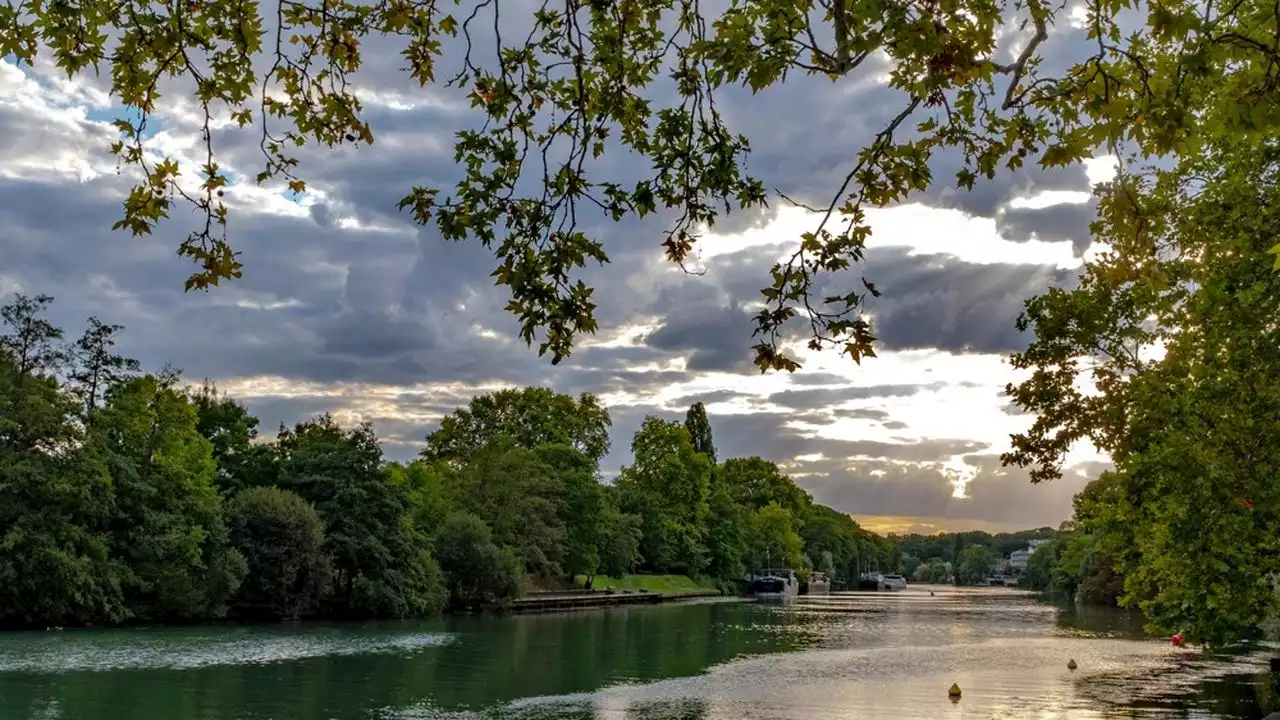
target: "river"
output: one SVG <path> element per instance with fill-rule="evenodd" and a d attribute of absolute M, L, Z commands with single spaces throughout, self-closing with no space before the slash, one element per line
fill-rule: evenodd
<path fill-rule="evenodd" d="M 81 630 L 0 634 L 0 719 L 193 720 L 480 718 L 635 720 L 807 720 L 811 718 L 1070 718 L 1189 717 L 1260 718 L 1271 697 L 1263 655 L 1209 656 L 1142 636 L 1136 619 L 1116 611 L 1063 610 L 1012 590 L 913 587 L 899 593 L 857 593 L 799 599 L 788 606 L 716 601 L 542 615 L 443 618 L 437 621 Z M 951 702 L 946 691 L 954 681 L 964 690 L 959 702 Z"/>

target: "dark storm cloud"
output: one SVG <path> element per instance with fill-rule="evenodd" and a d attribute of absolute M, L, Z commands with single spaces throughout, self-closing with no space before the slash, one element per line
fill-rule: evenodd
<path fill-rule="evenodd" d="M 1000 406 L 1001 411 L 1008 415 L 1017 416 L 1028 415 L 1029 413 L 1021 408 L 1013 402 L 1006 402 Z"/>
<path fill-rule="evenodd" d="M 338 215 L 408 228 L 408 218 L 393 205 L 414 183 L 448 187 L 459 175 L 451 160 L 453 132 L 477 121 L 456 94 L 433 91 L 429 101 L 407 110 L 372 104 L 366 114 L 379 140 L 372 148 L 302 149 L 304 176 L 332 196 L 310 212 L 318 233 L 266 230 L 267 226 L 297 223 L 262 219 L 262 234 L 272 237 L 272 248 L 236 239 L 252 275 L 263 280 L 258 289 L 290 296 L 317 294 L 297 287 L 318 279 L 282 265 L 293 261 L 285 246 L 311 253 L 318 264 L 348 263 L 345 301 L 358 304 L 359 258 L 388 253 L 385 239 L 375 236 L 335 258 L 329 248 L 316 252 L 316 242 L 344 234 L 333 226 Z M 389 299 L 381 296 L 377 308 L 335 308 L 332 293 L 321 303 L 306 301 L 307 312 L 328 313 L 327 323 L 305 325 L 324 349 L 344 359 L 325 361 L 327 377 L 352 373 L 344 358 L 364 354 L 396 359 L 397 376 L 429 377 L 432 373 L 404 360 L 404 354 L 439 349 L 444 326 L 459 334 L 470 332 L 466 320 L 504 335 L 514 330 L 514 320 L 502 310 L 507 291 L 492 287 L 493 258 L 478 242 L 446 243 L 429 227 L 420 233 L 416 248 L 397 249 L 403 259 L 366 272 L 365 291 L 398 296 L 397 303 L 413 317 L 443 317 L 456 312 L 448 302 L 465 295 L 469 306 L 455 324 L 443 319 L 434 326 L 385 312 Z M 757 145 L 750 171 L 801 197 L 829 195 L 831 183 L 843 176 L 845 163 L 896 110 L 897 92 L 865 81 L 865 76 L 833 83 L 819 78 L 797 78 L 757 96 L 740 89 L 726 89 L 722 106 L 730 122 L 750 136 L 770 140 Z M 647 339 L 651 350 L 686 357 L 688 369 L 750 372 L 751 316 L 735 302 L 755 299 L 767 276 L 767 262 L 738 273 L 735 257 L 716 257 L 717 285 L 729 294 L 715 298 L 715 310 L 653 294 L 654 283 L 642 280 L 646 267 L 661 262 L 655 249 L 662 236 L 663 217 L 617 224 L 587 217 L 583 224 L 604 238 L 615 263 L 581 273 L 597 289 L 598 319 L 604 330 L 619 325 L 643 310 L 664 317 L 662 326 Z M 371 88 L 409 91 L 403 76 L 390 78 L 404 62 L 394 50 L 373 49 L 360 78 Z M 936 336 L 950 347 L 967 347 L 962 329 L 920 333 L 912 307 L 893 308 L 913 330 L 886 333 L 886 344 L 910 347 Z M 261 163 L 255 133 L 225 133 L 217 136 L 219 150 L 243 161 L 246 171 Z M 594 369 L 624 362 L 647 362 L 634 349 L 584 350 L 572 362 Z M 1009 174 L 1011 188 L 1075 186 L 1082 176 L 1078 170 L 1049 173 L 1039 182 L 1034 173 Z M 760 224 L 773 215 L 768 210 L 742 214 L 717 226 L 722 232 Z M 606 156 L 606 167 L 628 177 L 644 170 L 643 163 L 615 153 Z M 1007 337 L 974 344 L 975 349 L 1009 346 Z M 893 322 L 887 308 L 881 314 L 887 328 Z M 411 266 L 408 278 L 394 271 Z M 685 287 L 700 284 L 686 278 Z"/>
<path fill-rule="evenodd" d="M 607 369 L 576 369 L 568 366 L 557 372 L 548 373 L 558 391 L 576 394 L 587 392 L 596 394 L 617 393 L 626 393 L 643 397 L 654 394 L 673 384 L 690 381 L 696 377 L 694 373 L 677 370 L 662 370 L 644 371 L 627 369 L 626 366 Z"/>
<path fill-rule="evenodd" d="M 751 333 L 754 326 L 750 313 L 735 305 L 715 308 L 681 306 L 672 308 L 658 328 L 644 337 L 645 344 L 662 350 L 687 353 L 687 368 L 692 371 L 713 371 L 736 372 L 749 371 L 752 367 L 750 353 Z"/>
<path fill-rule="evenodd" d="M 1061 479 L 1032 485 L 1027 469 L 1001 467 L 999 458 L 992 456 L 981 456 L 968 459 L 981 470 L 968 487 L 968 493 L 974 505 L 980 508 L 984 519 L 1025 527 L 1056 526 L 1071 515 L 1073 498 L 1088 482 L 1096 477 L 1102 466 L 1098 463 L 1088 463 L 1072 468 Z M 1085 476 L 1075 473 L 1076 469 L 1082 470 Z"/>
<path fill-rule="evenodd" d="M 878 385 L 870 386 L 790 390 L 780 391 L 769 396 L 767 401 L 785 407 L 804 410 L 837 405 L 849 400 L 883 397 L 900 397 L 911 396 L 931 387 L 922 385 Z"/>
<path fill-rule="evenodd" d="M 1010 241 L 1019 242 L 1035 239 L 1046 242 L 1071 242 L 1076 257 L 1082 256 L 1092 241 L 1088 226 L 1095 219 L 1097 210 L 1096 199 L 1085 203 L 1061 203 L 1042 208 L 1005 208 L 995 216 L 997 229 L 1001 236 Z"/>
<path fill-rule="evenodd" d="M 287 397 L 242 395 L 235 398 L 260 420 L 259 431 L 263 436 L 275 436 L 282 424 L 289 429 L 297 423 L 314 418 L 335 408 L 334 398 L 321 396 L 311 397 Z"/>
<path fill-rule="evenodd" d="M 1015 322 L 1027 299 L 1052 287 L 1074 287 L 1079 271 L 1046 265 L 1000 263 L 972 264 L 948 255 L 914 255 L 904 247 L 870 248 L 856 271 L 874 282 L 883 295 L 867 300 L 879 346 L 890 350 L 933 348 L 950 351 L 1004 353 L 1023 349 L 1029 339 L 1016 330 Z M 779 246 L 760 246 L 717 257 L 705 276 L 691 279 L 682 295 L 660 296 L 654 307 L 654 314 L 670 313 L 677 318 L 672 332 L 664 338 L 663 349 L 674 350 L 697 347 L 703 353 L 724 361 L 719 367 L 750 370 L 748 353 L 753 322 L 745 311 L 730 312 L 731 307 L 708 313 L 704 308 L 713 303 L 754 301 Z M 861 285 L 856 276 L 849 274 L 828 281 L 817 295 L 842 294 Z M 791 377 L 794 384 L 843 384 L 845 379 L 820 373 L 808 375 L 802 371 Z M 748 361 L 732 365 L 735 352 Z M 690 311 L 706 315 L 695 320 L 687 316 Z M 809 397 L 820 403 L 821 391 Z"/>
<path fill-rule="evenodd" d="M 871 461 L 855 462 L 833 459 L 797 464 L 791 471 L 798 474 L 797 483 L 810 492 L 815 501 L 852 514 L 947 517 L 956 511 L 952 508 L 962 501 L 952 498 L 953 487 L 942 474 L 936 471 L 888 462 Z"/>
<path fill-rule="evenodd" d="M 1041 168 L 1037 166 L 1024 166 L 1015 171 L 1002 167 L 990 179 L 980 178 L 971 190 L 957 186 L 956 173 L 964 167 L 962 154 L 952 149 L 943 149 L 936 152 L 930 164 L 932 182 L 926 191 L 911 196 L 911 200 L 934 207 L 956 209 L 974 217 L 992 217 L 1014 199 L 1031 197 L 1045 191 L 1063 191 L 1090 192 L 1091 186 L 1084 164 L 1065 167 Z"/>
<path fill-rule="evenodd" d="M 415 241 L 359 232 L 308 228 L 303 221 L 242 214 L 236 226 L 247 255 L 245 278 L 206 293 L 182 293 L 181 280 L 191 268 L 172 254 L 172 236 L 164 233 L 138 242 L 108 229 L 119 213 L 118 197 L 90 182 L 75 201 L 68 204 L 65 187 L 0 179 L 0 216 L 5 222 L 0 237 L 7 268 L 20 268 L 16 279 L 26 292 L 48 292 L 56 297 L 54 315 L 73 334 L 89 313 L 126 326 L 121 347 L 154 369 L 169 361 L 197 378 L 268 374 L 324 382 L 360 381 L 408 384 L 444 380 L 484 381 L 504 377 L 535 381 L 547 374 L 546 363 L 505 335 L 495 339 L 475 336 L 470 323 L 500 316 L 501 308 L 468 314 L 453 309 L 461 298 L 445 296 L 437 302 L 415 290 L 412 273 L 395 272 L 396 264 L 414 265 Z M 449 267 L 431 287 L 461 294 L 467 287 Z M 69 205 L 66 212 L 42 213 L 32 210 Z"/>
<path fill-rule="evenodd" d="M 910 257 L 905 250 L 894 248 L 873 248 L 867 252 L 866 275 L 875 282 L 883 296 L 870 299 L 868 305 L 874 320 L 874 330 L 882 346 L 889 349 L 934 348 L 959 352 L 1009 352 L 1023 349 L 1029 339 L 1016 330 L 1015 321 L 1027 299 L 1052 287 L 1073 286 L 1078 272 L 1048 266 L 1020 264 L 972 264 L 947 256 Z"/>
<path fill-rule="evenodd" d="M 756 414 L 714 415 L 711 419 L 712 430 L 719 454 L 723 457 L 757 456 L 777 462 L 786 462 L 797 456 L 818 453 L 831 458 L 845 458 L 857 456 L 880 457 L 909 462 L 930 462 L 944 460 L 955 455 L 979 451 L 988 446 L 984 443 L 965 440 L 931 439 L 913 442 L 892 443 L 864 440 L 850 440 L 816 437 L 809 431 L 787 426 L 797 419 L 788 413 L 758 413 Z"/>
<path fill-rule="evenodd" d="M 616 363 L 622 363 L 633 366 L 659 362 L 671 359 L 672 353 L 648 346 L 616 346 L 610 347 L 590 346 L 574 350 L 572 357 L 574 366 L 584 370 L 599 369 L 606 369 Z"/>

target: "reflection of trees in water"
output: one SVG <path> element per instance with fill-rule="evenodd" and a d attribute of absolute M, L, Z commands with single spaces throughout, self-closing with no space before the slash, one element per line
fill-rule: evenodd
<path fill-rule="evenodd" d="M 1075 695 L 1093 711 L 1122 710 L 1163 718 L 1203 717 L 1248 719 L 1253 720 L 1280 709 L 1280 674 L 1265 673 L 1206 676 L 1222 658 L 1194 655 L 1177 660 L 1172 667 L 1136 667 L 1127 673 L 1116 672 L 1079 678 L 1075 686 Z"/>
<path fill-rule="evenodd" d="M 1139 611 L 1102 605 L 1078 604 L 1062 604 L 1056 623 L 1063 629 L 1081 631 L 1091 637 L 1117 637 L 1133 639 L 1143 639 L 1147 636 L 1143 628 L 1145 620 Z"/>
<path fill-rule="evenodd" d="M 1231 684 L 1232 698 L 1245 694 L 1240 691 L 1239 685 L 1247 683 L 1252 692 L 1252 698 L 1257 702 L 1251 709 L 1259 715 L 1280 711 L 1280 672 L 1262 672 L 1250 678 L 1224 678 L 1223 685 Z M 1211 697 L 1219 694 L 1216 688 L 1206 688 L 1206 694 Z"/>

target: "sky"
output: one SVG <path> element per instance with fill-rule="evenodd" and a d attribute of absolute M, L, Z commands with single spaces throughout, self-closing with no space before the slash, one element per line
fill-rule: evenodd
<path fill-rule="evenodd" d="M 702 239 L 694 263 L 702 274 L 686 274 L 662 258 L 663 216 L 593 224 L 612 261 L 581 276 L 596 288 L 598 331 L 557 367 L 518 340 L 505 289 L 493 286 L 494 258 L 478 243 L 450 243 L 395 208 L 413 184 L 451 186 L 459 175 L 453 163 L 453 133 L 476 122 L 461 94 L 416 85 L 401 68 L 398 43 L 372 39 L 355 85 L 377 141 L 371 146 L 301 151 L 308 191 L 299 196 L 244 181 L 261 169 L 257 130 L 215 125 L 214 142 L 235 180 L 223 198 L 232 209 L 230 240 L 243 253 L 244 277 L 203 294 L 182 292 L 192 267 L 173 252 L 195 221 L 184 207 L 148 238 L 111 230 L 133 176 L 118 169 L 107 147 L 118 135 L 109 122 L 124 111 L 109 94 L 109 76 L 69 79 L 41 61 L 34 68 L 0 60 L 0 293 L 53 294 L 53 316 L 74 338 L 90 315 L 125 326 L 119 349 L 154 370 L 169 363 L 193 383 L 208 377 L 261 418 L 265 432 L 330 410 L 341 423 L 373 422 L 389 459 L 411 459 L 440 419 L 474 395 L 507 386 L 544 385 L 566 393 L 595 392 L 612 410 L 612 450 L 601 465 L 607 478 L 628 462 L 630 439 L 646 414 L 679 420 L 692 402 L 706 403 L 720 457 L 756 455 L 775 461 L 816 498 L 877 531 L 1006 530 L 1055 525 L 1070 516 L 1072 496 L 1107 465 L 1091 446 L 1073 448 L 1062 480 L 1032 486 L 1025 471 L 1000 466 L 999 455 L 1032 418 L 1011 407 L 1003 389 L 1018 378 L 1005 359 L 1029 343 L 1013 324 L 1025 300 L 1052 287 L 1071 287 L 1090 246 L 1091 184 L 1107 177 L 1107 157 L 1070 169 L 1005 172 L 967 192 L 953 187 L 957 159 L 943 151 L 934 159 L 934 185 L 902 205 L 870 212 L 873 233 L 861 270 L 884 294 L 869 305 L 879 355 L 858 365 L 833 353 L 796 352 L 805 367 L 794 374 L 760 374 L 751 363 L 752 309 L 771 267 L 816 220 L 774 196 L 768 209 L 726 217 Z M 901 103 L 874 69 L 836 82 L 798 76 L 758 94 L 728 90 L 718 100 L 731 127 L 751 139 L 750 172 L 794 199 L 827 202 L 855 155 Z M 178 87 L 155 120 L 152 147 L 181 160 L 197 157 L 199 118 Z M 1046 68 L 1069 62 L 1081 28 L 1067 22 L 1045 43 Z M 645 169 L 640 159 L 618 155 L 605 169 L 621 176 Z M 1000 52 L 1012 57 L 1020 38 L 1010 30 Z"/>

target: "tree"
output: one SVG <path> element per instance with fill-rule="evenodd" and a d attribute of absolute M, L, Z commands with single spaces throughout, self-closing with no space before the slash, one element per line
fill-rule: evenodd
<path fill-rule="evenodd" d="M 79 428 L 71 421 L 78 403 L 61 391 L 53 377 L 21 371 L 14 359 L 0 352 L 0 627 L 36 627 L 118 622 L 129 616 L 122 589 L 127 570 L 111 552 L 110 526 L 113 498 L 111 478 L 102 463 L 85 449 Z"/>
<path fill-rule="evenodd" d="M 706 537 L 708 525 L 710 484 L 710 464 L 706 457 L 694 450 L 687 431 L 681 424 L 650 416 L 645 418 L 640 429 L 634 435 L 632 445 L 634 464 L 623 469 L 617 482 L 622 508 L 641 517 L 643 533 L 642 553 L 647 566 L 663 572 L 699 573 L 706 565 Z"/>
<path fill-rule="evenodd" d="M 72 391 L 83 403 L 86 418 L 90 419 L 102 393 L 105 389 L 139 372 L 140 366 L 139 361 L 113 353 L 117 334 L 124 328 L 119 325 L 105 324 L 95 317 L 89 317 L 87 328 L 71 349 L 70 357 L 72 365 L 68 379 Z"/>
<path fill-rule="evenodd" d="M 409 516 L 416 530 L 429 537 L 433 536 L 452 511 L 452 505 L 447 495 L 448 487 L 454 482 L 451 478 L 452 469 L 440 462 L 427 463 L 420 460 L 405 464 L 390 462 L 384 466 L 388 482 L 406 489 L 410 509 Z"/>
<path fill-rule="evenodd" d="M 1280 519 L 1280 496 L 1273 480 L 1280 467 L 1280 355 L 1274 318 L 1280 310 L 1280 278 L 1264 264 L 1280 227 L 1280 212 L 1274 207 L 1280 152 L 1213 126 L 1197 142 L 1214 157 L 1189 156 L 1125 181 L 1140 186 L 1139 209 L 1115 202 L 1103 207 L 1103 234 L 1150 249 L 1142 260 L 1122 252 L 1101 254 L 1086 264 L 1078 289 L 1053 291 L 1028 302 L 1021 324 L 1035 332 L 1035 340 L 1012 364 L 1031 371 L 1027 380 L 1008 389 L 1016 404 L 1038 416 L 1028 432 L 1016 436 L 1007 462 L 1032 467 L 1034 480 L 1048 481 L 1060 475 L 1063 455 L 1077 442 L 1090 442 L 1110 454 L 1117 469 L 1077 507 L 1082 535 L 1124 581 L 1123 602 L 1140 607 L 1152 631 L 1185 631 L 1187 638 L 1219 646 L 1249 635 L 1277 606 L 1266 579 L 1280 571 L 1280 547 L 1269 529 Z"/>
<path fill-rule="evenodd" d="M 577 399 L 546 388 L 527 387 L 519 389 L 506 389 L 474 397 L 467 407 L 459 409 L 442 420 L 440 428 L 428 435 L 422 457 L 428 460 L 438 459 L 463 461 L 479 448 L 506 434 L 517 446 L 530 450 L 542 445 L 555 444 L 569 445 L 597 462 L 609 451 L 608 429 L 612 425 L 608 412 L 593 394 L 583 393 Z"/>
<path fill-rule="evenodd" d="M 591 576 L 597 572 L 601 562 L 599 549 L 602 519 L 606 502 L 604 486 L 597 480 L 595 464 L 588 456 L 567 445 L 542 445 L 535 450 L 535 455 L 549 468 L 560 485 L 563 499 L 559 506 L 565 533 L 563 565 L 564 573 L 572 578 L 579 574 Z"/>
<path fill-rule="evenodd" d="M 129 575 L 124 597 L 135 616 L 150 620 L 181 620 L 221 616 L 245 573 L 243 556 L 228 546 L 221 501 L 213 485 L 214 467 L 210 445 L 196 430 L 196 413 L 185 395 L 155 376 L 145 375 L 111 386 L 89 432 L 90 451 L 99 453 L 110 469 L 115 498 L 111 552 L 128 566 Z"/>
<path fill-rule="evenodd" d="M 457 610 L 477 610 L 487 606 L 504 604 L 518 596 L 520 580 L 519 563 L 514 554 L 502 550 L 492 541 L 488 526 L 479 518 L 468 513 L 457 513 L 449 518 L 441 528 L 435 540 L 436 554 L 446 579 L 450 608 Z"/>
<path fill-rule="evenodd" d="M 775 463 L 754 456 L 746 458 L 729 458 L 716 469 L 720 482 L 724 483 L 736 502 L 754 510 L 760 509 L 774 502 L 796 515 L 802 514 L 812 499 L 777 467 Z"/>
<path fill-rule="evenodd" d="M 0 352 L 8 354 L 15 366 L 17 381 L 15 388 L 20 389 L 26 377 L 36 373 L 53 374 L 64 362 L 66 354 L 58 342 L 63 336 L 63 330 L 42 317 L 53 301 L 53 297 L 48 295 L 28 296 L 16 293 L 13 302 L 0 307 L 0 317 L 8 328 L 8 333 L 0 337 Z"/>
<path fill-rule="evenodd" d="M 847 155 L 845 179 L 819 205 L 813 229 L 798 238 L 794 253 L 771 269 L 757 323 L 756 363 L 763 369 L 797 367 L 781 349 L 796 324 L 815 347 L 836 347 L 856 360 L 872 355 L 872 329 L 860 314 L 872 284 L 819 294 L 827 279 L 861 260 L 868 234 L 867 210 L 900 202 L 931 184 L 934 153 L 956 154 L 955 184 L 966 189 L 1006 168 L 1067 166 L 1106 148 L 1126 165 L 1137 157 L 1213 157 L 1204 139 L 1232 135 L 1253 146 L 1266 144 L 1268 116 L 1246 111 L 1275 100 L 1272 41 L 1280 21 L 1269 4 L 1253 0 L 1206 10 L 1193 1 L 1163 4 L 1138 24 L 1122 2 L 1094 2 L 1087 7 L 1088 34 L 1067 50 L 1078 61 L 1066 68 L 1047 61 L 1044 42 L 1067 25 L 1071 8 L 1039 1 L 851 5 L 748 0 L 711 14 L 696 3 L 545 6 L 514 27 L 494 3 L 466 2 L 453 13 L 437 5 L 334 3 L 292 6 L 279 17 L 281 35 L 297 42 L 269 42 L 274 19 L 264 7 L 213 2 L 180 10 L 164 5 L 120 13 L 102 0 L 85 7 L 41 4 L 15 11 L 0 28 L 0 51 L 30 64 L 44 47 L 71 77 L 106 64 L 115 96 L 128 108 L 112 149 L 124 163 L 142 170 L 115 227 L 149 234 L 179 201 L 194 205 L 200 217 L 177 251 L 198 264 L 186 287 L 198 290 L 241 275 L 241 264 L 225 232 L 229 211 L 221 196 L 232 177 L 219 165 L 211 127 L 226 118 L 263 139 L 262 183 L 277 181 L 300 193 L 307 188 L 294 147 L 305 144 L 369 144 L 375 139 L 351 84 L 370 36 L 391 36 L 403 43 L 411 76 L 425 86 L 446 79 L 445 86 L 467 97 L 478 118 L 459 132 L 454 149 L 465 176 L 443 200 L 437 187 L 415 187 L 399 202 L 419 223 L 434 223 L 445 239 L 480 241 L 497 256 L 496 281 L 509 289 L 521 336 L 557 361 L 569 353 L 579 333 L 596 330 L 592 292 L 579 278 L 586 264 L 609 260 L 599 239 L 583 231 L 604 217 L 616 220 L 662 211 L 672 219 L 662 243 L 668 260 L 680 264 L 696 249 L 699 231 L 733 208 L 765 205 L 770 182 L 747 174 L 749 139 L 733 132 L 715 99 L 736 84 L 757 92 L 804 74 L 857 83 L 889 68 L 888 84 L 900 97 L 868 145 Z M 204 116 L 207 152 L 197 173 L 151 155 L 160 77 L 177 75 Z M 613 158 L 622 153 L 646 159 L 649 168 L 618 178 Z M 1015 28 L 1017 57 L 996 56 L 1009 28 Z M 1112 196 L 1144 200 L 1142 188 L 1127 187 Z M 1117 244 L 1119 253 L 1139 258 L 1143 248 Z"/>
<path fill-rule="evenodd" d="M 723 481 L 719 468 L 714 468 L 711 477 L 711 489 L 708 504 L 709 513 L 707 539 L 708 564 L 706 570 L 707 574 L 715 578 L 726 580 L 736 580 L 743 577 L 747 569 L 744 562 L 747 551 L 747 540 L 751 515 L 747 509 L 734 501 L 731 490 Z"/>
<path fill-rule="evenodd" d="M 614 501 L 607 501 L 603 509 L 600 522 L 599 549 L 600 571 L 609 576 L 619 578 L 631 573 L 639 560 L 642 537 L 641 520 L 638 516 L 621 512 Z"/>
<path fill-rule="evenodd" d="M 524 572 L 555 578 L 562 574 L 566 542 L 565 486 L 552 467 L 535 452 L 516 446 L 507 435 L 499 438 L 477 449 L 459 471 L 448 476 L 450 482 L 447 491 L 451 506 L 479 517 L 491 529 L 494 542 L 500 547 L 511 550 L 521 561 Z"/>
<path fill-rule="evenodd" d="M 438 609 L 439 589 L 425 539 L 409 520 L 410 504 L 407 486 L 390 482 L 381 467 L 382 451 L 370 424 L 344 430 L 328 414 L 281 431 L 277 440 L 280 486 L 291 490 L 314 505 L 325 526 L 326 546 L 334 571 L 333 591 L 327 602 L 330 612 L 345 617 L 411 617 L 431 614 Z"/>
<path fill-rule="evenodd" d="M 802 557 L 803 543 L 795 529 L 792 515 L 789 511 L 781 507 L 775 502 L 754 512 L 751 521 L 750 545 L 752 556 L 752 564 L 754 568 L 787 567 L 797 570 L 803 570 Z"/>
<path fill-rule="evenodd" d="M 236 614 L 250 618 L 296 619 L 316 612 L 329 587 L 331 568 L 325 546 L 323 525 L 313 506 L 294 493 L 274 487 L 257 487 L 240 490 L 228 504 L 227 515 L 230 543 L 246 558 L 247 572 L 233 603 Z"/>
<path fill-rule="evenodd" d="M 697 402 L 690 407 L 686 415 L 685 426 L 690 436 L 695 451 L 705 454 L 713 466 L 717 463 L 716 451 L 714 445 L 710 423 L 703 403 Z"/>
<path fill-rule="evenodd" d="M 996 558 L 986 547 L 974 545 L 966 548 L 960 553 L 959 562 L 955 569 L 958 584 L 969 585 L 980 584 L 990 573 Z"/>
<path fill-rule="evenodd" d="M 964 541 L 961 535 L 957 534 L 954 539 L 951 555 L 951 562 L 954 572 L 954 576 L 956 584 L 961 584 L 959 569 L 962 555 L 964 548 Z"/>
<path fill-rule="evenodd" d="M 919 559 L 912 555 L 907 554 L 902 556 L 901 561 L 900 573 L 907 577 L 912 577 L 921 563 Z"/>
<path fill-rule="evenodd" d="M 808 504 L 803 511 L 799 531 L 804 543 L 805 552 L 811 557 L 819 560 L 819 568 L 827 572 L 843 574 L 847 578 L 856 578 L 859 573 L 858 563 L 860 555 L 871 554 L 863 549 L 864 545 L 877 542 L 868 532 L 859 527 L 849 515 L 818 504 Z M 825 564 L 828 556 L 831 564 Z"/>
<path fill-rule="evenodd" d="M 255 442 L 258 436 L 259 419 L 248 412 L 244 405 L 229 397 L 220 395 L 215 385 L 207 380 L 200 388 L 188 393 L 197 413 L 197 429 L 211 444 L 216 467 L 215 484 L 224 495 L 231 496 L 241 489 L 249 487 L 276 484 L 277 478 L 276 459 L 271 446 Z"/>
<path fill-rule="evenodd" d="M 941 584 L 946 582 L 950 579 L 950 574 L 944 562 L 936 558 L 928 561 L 918 566 L 912 576 L 915 581 L 928 584 Z"/>

